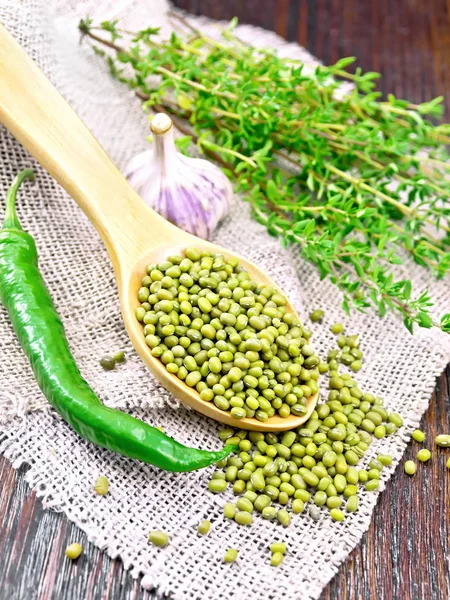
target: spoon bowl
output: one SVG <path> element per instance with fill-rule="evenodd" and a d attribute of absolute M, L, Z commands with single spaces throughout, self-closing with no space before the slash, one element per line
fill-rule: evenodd
<path fill-rule="evenodd" d="M 175 228 L 180 234 L 180 239 L 187 235 L 186 243 L 163 245 L 139 257 L 134 267 L 129 272 L 129 278 L 124 283 L 121 296 L 123 317 L 127 331 L 136 350 L 144 362 L 162 385 L 175 396 L 191 407 L 209 417 L 235 428 L 263 431 L 279 431 L 291 429 L 299 426 L 307 420 L 316 406 L 318 394 L 311 396 L 306 403 L 307 413 L 299 417 L 292 415 L 286 418 L 274 416 L 263 422 L 253 418 L 234 419 L 229 412 L 223 411 L 216 407 L 214 403 L 203 401 L 196 390 L 188 386 L 184 382 L 168 372 L 162 362 L 157 358 L 153 357 L 149 348 L 145 342 L 142 325 L 135 317 L 135 310 L 140 304 L 137 298 L 138 291 L 141 286 L 141 281 L 146 272 L 147 266 L 152 263 L 161 263 L 170 255 L 182 255 L 187 247 L 192 246 L 215 253 L 221 253 L 227 258 L 235 257 L 248 272 L 252 279 L 278 289 L 282 293 L 279 287 L 266 275 L 251 262 L 236 253 L 232 253 L 217 245 L 199 239 Z M 288 300 L 286 309 L 298 319 L 297 314 Z"/>
<path fill-rule="evenodd" d="M 186 404 L 209 417 L 237 428 L 265 431 L 288 430 L 299 426 L 309 418 L 317 402 L 317 393 L 308 399 L 306 414 L 298 417 L 291 415 L 287 418 L 275 416 L 263 423 L 253 418 L 236 419 L 210 402 L 203 401 L 195 390 L 167 371 L 161 361 L 153 356 L 145 341 L 142 325 L 135 317 L 135 309 L 139 304 L 137 297 L 148 264 L 162 262 L 168 255 L 181 254 L 188 247 L 196 247 L 223 254 L 227 258 L 236 257 L 254 281 L 280 289 L 271 279 L 248 260 L 219 246 L 200 239 L 179 229 L 158 215 L 138 196 L 82 121 L 19 45 L 0 23 L 0 121 L 57 181 L 79 205 L 93 223 L 105 244 L 113 265 L 118 285 L 122 313 L 126 329 L 135 348 L 148 368 L 166 389 Z M 288 301 L 287 310 L 300 320 L 292 306 Z"/>

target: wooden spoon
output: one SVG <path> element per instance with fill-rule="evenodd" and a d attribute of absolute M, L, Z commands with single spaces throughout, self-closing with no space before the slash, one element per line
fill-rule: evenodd
<path fill-rule="evenodd" d="M 137 293 L 148 264 L 162 262 L 168 255 L 179 254 L 189 245 L 224 254 L 227 258 L 236 257 L 254 280 L 275 287 L 274 282 L 249 261 L 216 245 L 199 239 L 175 227 L 147 206 L 131 187 L 81 120 L 15 40 L 0 23 L 0 122 L 7 127 L 18 140 L 62 186 L 79 205 L 93 223 L 105 244 L 111 259 L 117 279 L 124 322 L 132 343 L 145 363 L 161 384 L 176 397 L 196 410 L 216 420 L 238 428 L 273 431 L 291 429 L 305 423 L 317 403 L 317 394 L 308 399 L 305 416 L 282 418 L 276 415 L 264 423 L 252 418 L 236 420 L 227 412 L 221 411 L 211 402 L 202 401 L 198 393 L 165 369 L 164 365 L 152 355 L 144 339 L 142 326 L 135 317 L 135 309 L 138 305 Z M 288 310 L 298 319 L 292 305 L 288 303 Z"/>

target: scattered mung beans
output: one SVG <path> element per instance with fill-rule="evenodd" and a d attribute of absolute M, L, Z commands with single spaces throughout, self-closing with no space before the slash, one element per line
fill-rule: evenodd
<path fill-rule="evenodd" d="M 423 448 L 425 449 L 421 449 L 417 454 L 417 459 L 422 462 L 427 462 L 431 457 L 431 452 L 427 449 Z"/>
<path fill-rule="evenodd" d="M 204 520 L 200 522 L 197 528 L 198 533 L 201 535 L 206 535 L 209 531 L 211 526 L 211 522 L 208 520 Z"/>
<path fill-rule="evenodd" d="M 266 506 L 262 511 L 262 517 L 265 519 L 270 520 L 274 520 L 276 517 L 276 508 L 272 506 Z"/>
<path fill-rule="evenodd" d="M 324 311 L 320 309 L 315 309 L 310 315 L 310 320 L 313 322 L 320 322 L 322 319 L 324 315 Z"/>
<path fill-rule="evenodd" d="M 367 491 L 373 491 L 379 488 L 379 480 L 377 479 L 371 479 L 373 480 L 369 480 L 365 485 L 366 492 Z"/>
<path fill-rule="evenodd" d="M 329 509 L 333 509 L 338 508 L 342 505 L 342 500 L 340 496 L 331 496 L 327 498 L 326 504 Z"/>
<path fill-rule="evenodd" d="M 450 456 L 447 460 L 446 465 L 447 468 L 450 469 Z"/>
<path fill-rule="evenodd" d="M 286 544 L 282 542 L 275 542 L 270 545 L 270 550 L 272 554 L 278 552 L 282 554 L 285 554 L 287 549 Z"/>
<path fill-rule="evenodd" d="M 96 480 L 94 486 L 94 490 L 97 494 L 102 495 L 106 495 L 108 492 L 109 488 L 109 484 L 108 479 L 104 476 L 99 476 Z"/>
<path fill-rule="evenodd" d="M 387 422 L 385 428 L 386 426 L 386 434 L 389 435 L 393 435 L 396 431 L 398 426 L 391 422 Z"/>
<path fill-rule="evenodd" d="M 229 519 L 233 519 L 236 513 L 236 506 L 232 503 L 229 502 L 224 505 L 223 513 L 224 511 L 224 516 Z"/>
<path fill-rule="evenodd" d="M 338 508 L 332 508 L 330 511 L 330 515 L 332 519 L 338 522 L 343 521 L 345 517 L 344 513 Z"/>
<path fill-rule="evenodd" d="M 413 439 L 418 442 L 421 443 L 424 441 L 425 437 L 425 433 L 418 429 L 417 429 L 413 431 L 412 436 Z"/>
<path fill-rule="evenodd" d="M 122 351 L 117 351 L 113 356 L 115 363 L 121 363 L 125 361 L 125 353 Z"/>
<path fill-rule="evenodd" d="M 104 356 L 99 361 L 101 366 L 106 370 L 113 370 L 115 367 L 115 363 L 116 365 L 114 358 L 110 356 Z"/>
<path fill-rule="evenodd" d="M 72 560 L 74 560 L 78 558 L 82 553 L 83 552 L 83 548 L 81 544 L 77 543 L 72 543 L 66 548 L 65 553 L 66 557 Z"/>
<path fill-rule="evenodd" d="M 358 474 L 359 476 L 359 481 L 360 483 L 364 483 L 368 481 L 368 473 L 365 469 L 361 469 Z"/>
<path fill-rule="evenodd" d="M 393 424 L 397 427 L 401 427 L 403 424 L 403 420 L 401 416 L 397 413 L 391 413 L 388 418 L 389 422 Z"/>
<path fill-rule="evenodd" d="M 346 506 L 348 512 L 356 512 L 358 509 L 359 499 L 357 495 L 353 495 L 348 498 Z"/>
<path fill-rule="evenodd" d="M 169 542 L 169 538 L 167 533 L 160 531 L 151 531 L 148 538 L 150 542 L 154 545 L 162 548 L 166 546 L 167 546 L 168 542 Z"/>
<path fill-rule="evenodd" d="M 208 489 L 213 493 L 219 493 L 224 492 L 227 486 L 227 483 L 225 479 L 211 479 L 208 485 Z"/>
<path fill-rule="evenodd" d="M 283 560 L 284 558 L 284 556 L 282 552 L 276 552 L 272 554 L 271 557 L 270 561 L 272 566 L 279 566 Z"/>
<path fill-rule="evenodd" d="M 309 514 L 311 518 L 315 521 L 321 520 L 320 519 L 320 510 L 317 506 L 313 505 L 310 505 L 309 508 Z"/>
<path fill-rule="evenodd" d="M 392 457 L 389 455 L 383 455 L 379 454 L 377 458 L 378 462 L 384 466 L 390 466 L 392 463 Z"/>
<path fill-rule="evenodd" d="M 238 524 L 243 525 L 249 525 L 252 523 L 253 519 L 252 514 L 248 512 L 244 511 L 237 511 L 234 517 L 234 519 Z"/>
<path fill-rule="evenodd" d="M 448 434 L 441 434 L 435 437 L 435 444 L 438 446 L 443 447 L 445 448 L 450 447 L 450 435 Z"/>
<path fill-rule="evenodd" d="M 339 334 L 343 332 L 344 331 L 344 327 L 343 324 L 339 323 L 336 323 L 332 325 L 331 328 L 332 333 L 337 334 Z"/>
<path fill-rule="evenodd" d="M 414 475 L 416 471 L 416 464 L 412 461 L 410 460 L 405 462 L 404 467 L 405 473 L 409 475 Z"/>
<path fill-rule="evenodd" d="M 238 556 L 238 550 L 231 548 L 226 551 L 223 559 L 225 563 L 230 563 L 235 562 Z"/>
<path fill-rule="evenodd" d="M 311 332 L 303 326 L 288 312 L 286 300 L 277 290 L 255 283 L 236 260 L 194 248 L 187 248 L 184 257 L 170 257 L 163 263 L 149 265 L 137 296 L 141 304 L 136 310 L 136 318 L 142 323 L 145 340 L 153 356 L 159 358 L 168 371 L 196 390 L 204 402 L 211 402 L 219 409 L 230 413 L 235 419 L 252 418 L 265 422 L 276 414 L 282 417 L 305 414 L 307 398 L 317 393 L 320 361 L 309 342 Z M 314 318 L 320 321 L 323 311 L 313 311 Z M 222 490 L 215 485 L 216 493 Z"/>
<path fill-rule="evenodd" d="M 292 510 L 295 514 L 298 514 L 304 511 L 305 506 L 305 502 L 300 498 L 295 498 L 292 502 L 291 506 Z"/>

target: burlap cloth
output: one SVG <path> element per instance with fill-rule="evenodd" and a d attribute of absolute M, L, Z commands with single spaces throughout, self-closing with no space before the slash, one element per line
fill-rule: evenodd
<path fill-rule="evenodd" d="M 79 438 L 48 406 L 39 389 L 2 308 L 0 312 L 0 450 L 15 466 L 30 465 L 26 478 L 48 508 L 63 512 L 88 534 L 89 539 L 113 557 L 120 557 L 133 576 L 143 573 L 142 585 L 177 599 L 315 599 L 368 527 L 378 493 L 361 493 L 360 509 L 340 523 L 333 523 L 325 509 L 319 522 L 312 521 L 307 515 L 294 515 L 289 529 L 256 517 L 253 526 L 246 528 L 225 520 L 221 513 L 226 497 L 212 495 L 205 489 L 212 469 L 181 475 L 166 473 L 97 448 Z M 123 327 L 114 276 L 106 251 L 93 227 L 75 203 L 4 129 L 0 129 L 0 196 L 3 204 L 8 185 L 19 170 L 33 165 L 37 176 L 35 185 L 25 184 L 20 193 L 19 212 L 23 225 L 36 239 L 42 270 L 67 331 L 69 342 L 82 372 L 105 403 L 128 411 L 152 424 L 159 425 L 179 441 L 205 448 L 218 448 L 217 424 L 187 409 L 157 384 L 132 348 Z M 350 332 L 360 332 L 367 365 L 358 377 L 363 388 L 384 396 L 387 406 L 405 416 L 405 426 L 397 435 L 373 444 L 369 457 L 381 451 L 394 455 L 394 465 L 383 471 L 380 493 L 401 457 L 410 431 L 416 426 L 429 401 L 438 374 L 450 359 L 450 337 L 435 331 L 420 330 L 412 337 L 397 318 L 355 314 L 344 319 L 337 290 L 328 282 L 320 282 L 315 269 L 300 259 L 296 251 L 287 252 L 250 218 L 248 207 L 241 202 L 217 233 L 216 241 L 250 258 L 268 272 L 284 288 L 302 316 L 318 306 L 325 310 L 327 323 L 342 319 Z M 122 1 L 0 0 L 0 20 L 34 58 L 92 130 L 120 168 L 144 146 L 149 124 L 133 94 L 111 79 L 104 64 L 86 44 L 80 45 L 76 22 L 88 12 L 96 21 L 119 16 L 131 26 L 164 25 L 169 32 L 163 0 Z M 440 312 L 449 307 L 450 293 L 449 279 L 431 283 L 427 271 L 410 263 L 404 269 L 418 291 L 429 285 Z M 284 54 L 311 62 L 313 58 L 296 44 L 286 44 L 274 34 L 243 25 L 238 35 L 255 44 L 276 46 Z M 275 539 L 285 539 L 290 550 L 281 568 L 270 567 L 268 545 Z M 98 360 L 103 354 L 124 349 L 128 362 L 110 373 L 101 370 Z M 147 536 L 150 529 L 164 529 L 170 533 L 171 544 L 161 552 L 147 543 Z M 324 354 L 333 342 L 327 325 L 314 327 L 314 345 Z M 108 476 L 111 491 L 105 498 L 94 495 L 91 484 L 100 473 Z M 222 563 L 223 552 L 230 547 L 240 548 L 240 558 L 233 566 Z M 197 537 L 195 525 L 206 517 L 213 523 L 209 536 Z M 202 26 L 215 27 L 204 20 Z"/>

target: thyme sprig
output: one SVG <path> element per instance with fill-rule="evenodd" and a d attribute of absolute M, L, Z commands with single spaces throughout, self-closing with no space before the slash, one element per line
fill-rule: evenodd
<path fill-rule="evenodd" d="M 446 146 L 450 141 L 450 125 L 432 123 L 427 117 L 435 119 L 442 116 L 442 97 L 416 105 L 390 95 L 385 102 L 374 88 L 378 73 L 346 70 L 355 60 L 347 57 L 332 65 L 308 69 L 299 61 L 278 57 L 275 51 L 256 49 L 234 36 L 234 20 L 217 41 L 189 26 L 188 34 L 172 34 L 169 41 L 157 41 L 158 28 L 148 28 L 135 33 L 120 29 L 116 21 L 105 21 L 95 28 L 89 18 L 80 22 L 80 31 L 94 42 L 94 50 L 106 58 L 112 75 L 135 91 L 146 107 L 170 113 L 186 136 L 180 143 L 186 152 L 192 140 L 200 151 L 219 161 L 239 192 L 250 202 L 256 219 L 287 244 L 298 244 L 304 257 L 316 264 L 322 278 L 328 277 L 343 293 L 343 308 L 348 312 L 352 306 L 361 311 L 375 306 L 382 317 L 389 310 L 400 313 L 410 332 L 415 324 L 428 328 L 434 326 L 450 333 L 450 314 L 444 314 L 438 322 L 432 318 L 432 302 L 428 290 L 413 298 L 411 281 L 395 279 L 392 266 L 403 263 L 405 254 L 440 279 L 450 270 L 450 166 Z M 342 93 L 342 79 L 351 81 L 352 88 Z M 126 47 L 117 44 L 125 37 Z"/>

